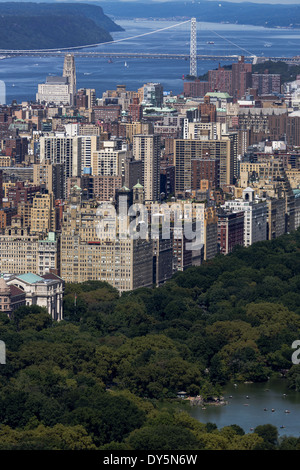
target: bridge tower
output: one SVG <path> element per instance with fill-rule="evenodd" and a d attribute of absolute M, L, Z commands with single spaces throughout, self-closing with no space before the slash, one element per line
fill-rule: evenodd
<path fill-rule="evenodd" d="M 197 77 L 197 27 L 196 18 L 192 18 L 191 20 L 191 24 L 190 45 L 190 75 L 193 76 Z"/>

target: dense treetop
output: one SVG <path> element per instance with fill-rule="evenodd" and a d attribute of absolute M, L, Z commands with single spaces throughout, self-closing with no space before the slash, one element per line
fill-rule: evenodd
<path fill-rule="evenodd" d="M 60 48 L 98 43 L 113 40 L 109 32 L 123 30 L 104 14 L 101 7 L 94 5 L 88 5 L 75 3 L 65 3 L 55 4 L 51 3 L 17 2 L 1 2 L 0 29 L 0 41 L 2 49 L 29 49 Z"/>
<path fill-rule="evenodd" d="M 260 242 L 248 248 L 239 247 L 230 255 L 217 257 L 201 266 L 178 273 L 168 282 L 159 288 L 143 288 L 120 295 L 111 285 L 97 281 L 66 285 L 64 300 L 64 322 L 52 322 L 48 314 L 40 307 L 21 307 L 10 320 L 4 313 L 0 317 L 0 337 L 7 345 L 7 364 L 0 367 L 0 421 L 1 449 L 169 449 L 239 449 L 300 448 L 299 439 L 289 438 L 279 441 L 275 428 L 261 428 L 248 435 L 231 426 L 221 429 L 200 423 L 189 416 L 188 405 L 176 399 L 179 390 L 192 396 L 200 395 L 206 400 L 221 395 L 223 386 L 230 381 L 265 381 L 273 375 L 286 374 L 289 387 L 300 390 L 300 366 L 291 364 L 292 342 L 300 338 L 300 230 L 272 241 Z"/>

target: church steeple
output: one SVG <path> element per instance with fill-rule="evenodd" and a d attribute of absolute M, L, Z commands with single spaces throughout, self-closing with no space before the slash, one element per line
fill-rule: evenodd
<path fill-rule="evenodd" d="M 133 203 L 142 204 L 144 204 L 144 187 L 140 184 L 139 179 L 137 183 L 134 187 L 133 185 Z"/>

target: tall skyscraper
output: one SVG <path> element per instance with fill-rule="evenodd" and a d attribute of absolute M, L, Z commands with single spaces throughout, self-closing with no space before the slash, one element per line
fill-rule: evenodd
<path fill-rule="evenodd" d="M 76 93 L 76 72 L 74 55 L 72 54 L 66 54 L 64 60 L 63 73 L 63 77 L 67 77 L 69 82 L 69 88 L 72 100 L 72 106 L 74 103 L 74 97 Z"/>
<path fill-rule="evenodd" d="M 210 159 L 217 160 L 216 164 L 218 165 L 218 181 L 221 188 L 226 185 L 233 184 L 234 172 L 234 147 L 232 139 L 228 137 L 222 137 L 219 139 L 210 140 L 184 139 L 175 139 L 174 144 L 176 173 L 176 194 L 186 191 L 190 191 L 192 188 L 192 160 L 196 166 L 196 160 L 204 159 L 206 160 Z"/>
<path fill-rule="evenodd" d="M 133 138 L 133 153 L 136 160 L 141 160 L 143 164 L 142 176 L 142 185 L 144 186 L 145 196 L 145 201 L 158 201 L 160 193 L 160 135 L 153 134 L 151 135 L 135 135 Z"/>
<path fill-rule="evenodd" d="M 74 176 L 80 176 L 82 165 L 81 161 L 82 157 L 82 138 L 77 136 L 73 137 L 59 136 L 54 136 L 40 136 L 40 163 L 44 164 L 48 161 L 52 164 L 63 164 L 64 172 L 64 198 L 66 194 L 67 184 L 67 178 Z"/>
<path fill-rule="evenodd" d="M 245 95 L 247 88 L 251 87 L 252 81 L 252 63 L 246 63 L 243 56 L 241 56 L 237 63 L 232 64 L 232 87 L 234 99 L 235 98 L 239 99 Z"/>

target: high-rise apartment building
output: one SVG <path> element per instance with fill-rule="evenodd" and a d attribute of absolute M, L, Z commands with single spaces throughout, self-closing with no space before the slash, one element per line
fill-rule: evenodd
<path fill-rule="evenodd" d="M 231 252 L 236 245 L 243 246 L 244 234 L 244 212 L 226 211 L 220 209 L 218 216 L 218 241 L 220 252 L 225 255 Z"/>
<path fill-rule="evenodd" d="M 241 170 L 240 186 L 245 188 L 251 181 L 251 185 L 259 194 L 270 197 L 274 197 L 277 199 L 284 198 L 285 202 L 286 226 L 284 231 L 289 232 L 295 229 L 295 196 L 282 161 L 277 158 L 271 158 L 266 161 L 259 161 L 255 163 L 244 162 L 240 164 Z"/>
<path fill-rule="evenodd" d="M 209 82 L 207 81 L 201 81 L 197 79 L 193 81 L 187 81 L 187 79 L 184 83 L 184 90 L 183 92 L 186 97 L 200 97 L 205 96 L 205 95 L 209 90 Z"/>
<path fill-rule="evenodd" d="M 85 168 L 92 168 L 92 157 L 94 153 L 95 152 L 99 150 L 100 146 L 100 136 L 94 135 L 91 136 L 87 135 L 81 135 L 81 172 L 83 173 Z"/>
<path fill-rule="evenodd" d="M 266 70 L 266 72 L 261 74 L 257 73 L 252 73 L 252 88 L 256 89 L 258 95 L 262 95 L 281 94 L 281 74 L 269 74 Z"/>
<path fill-rule="evenodd" d="M 36 233 L 47 234 L 50 232 L 55 232 L 56 228 L 55 212 L 54 203 L 53 193 L 43 194 L 39 193 L 34 196 L 31 211 L 31 223 L 30 230 L 32 234 Z"/>
<path fill-rule="evenodd" d="M 176 139 L 174 142 L 174 146 L 176 173 L 176 192 L 181 193 L 192 190 L 192 161 L 200 159 L 213 159 L 219 161 L 219 181 L 220 187 L 232 184 L 234 176 L 234 149 L 232 141 L 229 137 L 222 137 L 224 138 L 213 140 L 181 139 Z"/>
<path fill-rule="evenodd" d="M 70 137 L 57 135 L 55 136 L 40 136 L 40 162 L 43 164 L 48 161 L 54 164 L 63 164 L 64 172 L 64 198 L 66 193 L 66 186 L 67 178 L 74 176 L 80 176 L 82 167 L 82 138 L 77 136 L 73 137 Z"/>
<path fill-rule="evenodd" d="M 258 241 L 262 241 L 267 239 L 267 214 L 268 210 L 266 201 L 261 199 L 256 199 L 254 195 L 254 190 L 249 187 L 243 190 L 243 197 L 240 199 L 226 201 L 223 207 L 226 211 L 228 209 L 237 212 L 244 211 L 244 246 L 249 246 Z"/>
<path fill-rule="evenodd" d="M 53 163 L 49 160 L 47 160 L 42 163 L 33 164 L 33 180 L 34 184 L 41 187 L 46 189 L 49 193 L 53 193 L 55 199 L 62 199 L 64 195 L 64 190 L 63 192 L 64 184 L 64 167 L 63 163 Z"/>
<path fill-rule="evenodd" d="M 224 68 L 219 65 L 218 70 L 209 70 L 208 75 L 208 85 L 209 91 L 213 92 L 217 91 L 218 92 L 227 92 L 231 97 L 233 92 L 232 77 L 232 71 Z"/>
<path fill-rule="evenodd" d="M 248 88 L 250 88 L 252 84 L 252 63 L 246 63 L 242 55 L 237 62 L 232 64 L 232 93 L 233 97 L 239 99 L 245 95 Z"/>
<path fill-rule="evenodd" d="M 41 190 L 40 186 L 38 185 L 26 184 L 21 181 L 17 181 L 16 183 L 7 188 L 7 197 L 8 201 L 12 206 L 17 207 L 20 203 L 31 202 L 36 194 Z"/>
<path fill-rule="evenodd" d="M 128 110 L 129 115 L 130 115 L 133 122 L 137 122 L 141 120 L 143 116 L 143 110 L 142 106 L 139 102 L 139 100 L 136 96 L 136 98 L 133 98 L 133 102 L 129 105 Z"/>
<path fill-rule="evenodd" d="M 116 141 L 105 141 L 102 146 L 102 150 L 94 151 L 92 155 L 92 174 L 95 176 L 120 176 L 125 177 L 125 163 L 128 157 L 132 154 L 126 150 L 119 149 Z"/>
<path fill-rule="evenodd" d="M 145 201 L 158 201 L 160 196 L 160 157 L 161 153 L 160 146 L 160 136 L 155 134 L 150 135 L 135 135 L 133 138 L 133 154 L 135 159 L 142 161 L 143 166 L 142 179 L 141 183 L 144 187 L 145 195 Z"/>
<path fill-rule="evenodd" d="M 70 200 L 71 204 L 66 209 L 64 213 L 61 240 L 61 277 L 67 282 L 83 282 L 89 280 L 101 280 L 109 283 L 121 292 L 143 287 L 151 287 L 153 280 L 153 252 L 152 241 L 148 239 L 133 239 L 127 236 L 123 237 L 113 236 L 116 220 L 112 218 L 103 229 L 99 229 L 99 220 L 98 206 L 82 205 L 79 197 L 74 194 Z"/>

